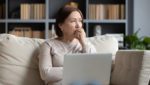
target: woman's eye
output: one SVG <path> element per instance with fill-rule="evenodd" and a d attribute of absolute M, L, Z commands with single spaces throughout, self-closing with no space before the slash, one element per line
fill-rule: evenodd
<path fill-rule="evenodd" d="M 83 20 L 79 20 L 79 22 L 83 22 Z"/>
<path fill-rule="evenodd" d="M 77 22 L 75 20 L 71 20 L 71 22 Z"/>
<path fill-rule="evenodd" d="M 83 20 L 81 19 L 78 20 L 79 22 L 83 22 Z"/>

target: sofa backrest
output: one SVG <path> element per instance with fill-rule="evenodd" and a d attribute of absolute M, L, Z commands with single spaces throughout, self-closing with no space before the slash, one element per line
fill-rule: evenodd
<path fill-rule="evenodd" d="M 13 35 L 7 34 L 0 34 L 0 84 L 5 85 L 44 85 L 44 84 L 40 77 L 38 67 L 38 57 L 37 59 L 38 53 L 39 45 L 44 42 L 44 39 L 38 39 L 21 37 L 17 37 Z M 97 37 L 93 37 L 87 38 L 94 46 L 99 53 L 111 53 L 115 55 L 115 54 L 118 49 L 118 44 L 117 40 L 112 37 L 108 36 L 95 36 Z"/>
<path fill-rule="evenodd" d="M 38 69 L 38 60 L 37 58 L 38 52 L 37 50 L 39 46 L 44 40 L 40 39 L 34 39 L 21 37 L 17 37 L 13 35 L 5 34 L 1 34 L 0 37 L 0 85 L 44 85 L 44 84 L 40 77 Z"/>

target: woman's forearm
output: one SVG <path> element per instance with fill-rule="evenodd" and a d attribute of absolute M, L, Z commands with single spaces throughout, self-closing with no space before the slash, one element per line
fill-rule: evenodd
<path fill-rule="evenodd" d="M 51 67 L 43 69 L 42 69 L 41 73 L 42 72 L 43 79 L 47 82 L 57 82 L 62 80 L 63 72 L 63 67 Z"/>

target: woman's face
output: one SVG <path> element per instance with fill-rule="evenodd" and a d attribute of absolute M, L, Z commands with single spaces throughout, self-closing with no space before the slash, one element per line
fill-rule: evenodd
<path fill-rule="evenodd" d="M 59 28 L 60 26 L 62 33 L 63 31 L 63 35 L 70 36 L 74 36 L 74 32 L 78 29 L 82 29 L 82 22 L 83 20 L 79 12 L 77 11 L 73 11 L 66 19 L 64 22 L 65 23 L 59 24 Z"/>

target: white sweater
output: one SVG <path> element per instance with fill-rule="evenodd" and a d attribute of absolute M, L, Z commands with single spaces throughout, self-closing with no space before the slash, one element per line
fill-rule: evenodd
<path fill-rule="evenodd" d="M 39 57 L 39 68 L 41 77 L 45 82 L 46 84 L 51 85 L 61 85 L 61 83 L 63 72 L 63 67 L 64 55 L 70 53 L 92 53 L 96 52 L 95 48 L 90 43 L 86 42 L 86 44 L 84 48 L 82 50 L 82 48 L 81 44 L 76 42 L 72 42 L 69 44 L 63 42 L 56 39 L 52 39 L 48 40 L 41 45 Z"/>

